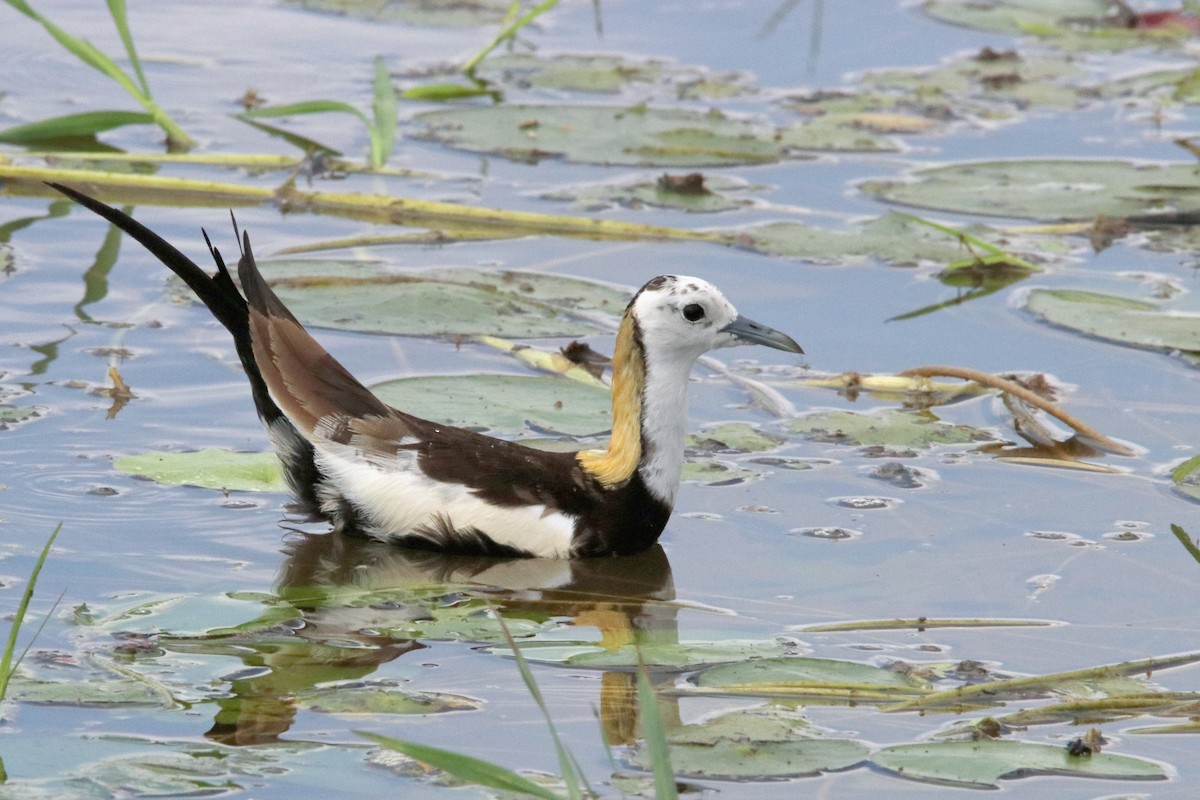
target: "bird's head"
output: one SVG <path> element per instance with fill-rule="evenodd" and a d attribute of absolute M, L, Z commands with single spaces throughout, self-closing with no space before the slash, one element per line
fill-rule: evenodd
<path fill-rule="evenodd" d="M 629 308 L 647 354 L 660 354 L 675 358 L 694 360 L 709 350 L 746 344 L 760 344 L 784 351 L 803 353 L 801 347 L 789 336 L 742 316 L 715 286 L 699 278 L 684 276 L 665 275 L 656 277 L 644 285 L 631 302 Z"/>

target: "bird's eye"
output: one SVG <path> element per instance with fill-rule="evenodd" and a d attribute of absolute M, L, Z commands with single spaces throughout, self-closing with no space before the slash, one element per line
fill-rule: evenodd
<path fill-rule="evenodd" d="M 690 322 L 697 322 L 705 317 L 705 309 L 699 304 L 693 303 L 687 305 L 682 309 L 682 313 L 685 319 Z"/>

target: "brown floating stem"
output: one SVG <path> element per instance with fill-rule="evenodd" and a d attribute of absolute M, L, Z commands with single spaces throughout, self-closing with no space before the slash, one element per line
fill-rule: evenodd
<path fill-rule="evenodd" d="M 899 373 L 903 376 L 926 377 L 952 377 L 979 383 L 1009 394 L 1051 415 L 1106 451 L 1119 455 L 1134 456 L 1135 450 L 1110 438 L 1019 383 L 993 374 L 970 368 L 945 365 L 931 365 L 909 369 Z"/>

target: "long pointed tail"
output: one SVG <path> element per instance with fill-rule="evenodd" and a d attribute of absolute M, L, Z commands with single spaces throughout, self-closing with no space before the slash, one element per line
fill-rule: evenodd
<path fill-rule="evenodd" d="M 217 267 L 216 275 L 211 276 L 167 241 L 125 213 L 65 185 L 49 183 L 51 187 L 115 225 L 141 244 L 184 281 L 233 337 L 238 355 L 251 385 L 254 402 L 259 416 L 266 426 L 284 466 L 287 479 L 296 497 L 308 511 L 317 507 L 314 487 L 320 481 L 311 444 L 302 436 L 272 398 L 254 354 L 248 304 L 234 282 L 218 249 L 211 244 L 205 232 L 204 238 Z"/>

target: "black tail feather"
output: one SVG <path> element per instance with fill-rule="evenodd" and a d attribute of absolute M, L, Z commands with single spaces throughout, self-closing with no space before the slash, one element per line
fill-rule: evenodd
<path fill-rule="evenodd" d="M 232 277 L 219 250 L 212 244 L 206 232 L 201 233 L 217 267 L 217 275 L 210 275 L 167 241 L 125 213 L 65 185 L 48 183 L 53 188 L 112 223 L 141 244 L 186 283 L 217 319 L 233 336 L 237 353 L 251 385 L 252 393 L 258 415 L 276 440 L 276 448 L 283 462 L 288 481 L 302 506 L 312 510 L 318 505 L 314 487 L 320 480 L 311 445 L 302 437 L 273 400 L 254 357 L 247 302 Z M 238 237 L 243 260 L 249 252 L 249 239 Z"/>

